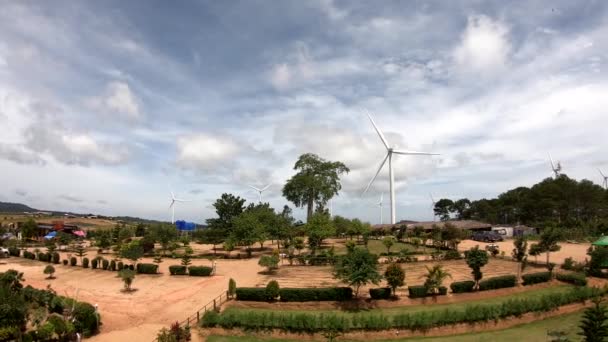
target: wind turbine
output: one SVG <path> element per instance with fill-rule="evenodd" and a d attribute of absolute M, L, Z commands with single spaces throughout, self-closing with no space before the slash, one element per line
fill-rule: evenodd
<path fill-rule="evenodd" d="M 382 226 L 383 222 L 383 193 L 381 193 L 380 200 L 376 205 L 379 207 L 380 211 L 380 223 Z"/>
<path fill-rule="evenodd" d="M 436 202 L 434 200 L 432 193 L 429 193 L 429 194 L 431 201 L 432 204 L 431 209 L 433 213 L 433 222 L 437 221 L 436 220 L 436 217 L 434 209 L 435 207 Z"/>
<path fill-rule="evenodd" d="M 553 160 L 550 153 L 549 152 L 549 156 L 551 164 L 552 171 L 554 172 L 555 176 L 555 178 L 558 178 L 562 169 L 561 163 L 558 160 L 557 165 L 556 165 Z"/>
<path fill-rule="evenodd" d="M 262 203 L 262 193 L 269 188 L 270 184 L 268 184 L 268 185 L 260 189 L 260 188 L 255 187 L 251 185 L 248 186 L 251 187 L 251 188 L 258 192 L 259 196 L 259 203 Z"/>
<path fill-rule="evenodd" d="M 608 189 L 608 176 L 606 176 L 598 167 L 598 170 L 601 175 L 603 179 L 602 187 L 603 186 L 607 191 Z"/>
<path fill-rule="evenodd" d="M 171 202 L 169 207 L 172 211 L 172 224 L 176 223 L 175 222 L 175 203 L 178 202 L 189 202 L 192 200 L 187 200 L 176 198 L 174 193 L 171 188 L 170 186 L 169 189 L 171 196 Z"/>
<path fill-rule="evenodd" d="M 387 151 L 386 155 L 382 161 L 376 173 L 367 186 L 363 193 L 365 194 L 379 174 L 388 159 L 390 191 L 391 217 L 391 224 L 395 224 L 396 222 L 395 200 L 394 177 L 393 167 L 392 162 L 393 154 L 408 155 L 439 155 L 434 153 L 411 151 L 396 150 L 395 147 L 391 147 L 386 139 L 383 134 L 376 125 L 374 121 L 369 113 L 366 113 L 370 120 Z"/>

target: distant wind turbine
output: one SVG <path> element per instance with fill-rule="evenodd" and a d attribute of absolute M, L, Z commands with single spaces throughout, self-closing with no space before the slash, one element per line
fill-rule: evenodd
<path fill-rule="evenodd" d="M 598 167 L 598 170 L 600 174 L 602 177 L 603 181 L 602 185 L 604 188 L 604 189 L 608 190 L 608 176 L 606 176 Z"/>
<path fill-rule="evenodd" d="M 562 169 L 561 162 L 558 161 L 557 164 L 555 164 L 552 158 L 550 152 L 549 155 L 550 160 L 551 164 L 551 167 L 553 172 L 555 176 L 555 178 L 558 178 Z"/>
<path fill-rule="evenodd" d="M 393 154 L 410 155 L 439 155 L 435 153 L 420 152 L 412 151 L 405 151 L 397 150 L 389 144 L 383 134 L 376 125 L 369 112 L 367 115 L 387 151 L 386 155 L 382 161 L 376 173 L 367 186 L 363 193 L 365 194 L 379 174 L 387 160 L 388 160 L 389 167 L 390 198 L 391 210 L 391 224 L 396 224 L 395 198 L 394 179 L 393 167 L 392 162 Z"/>
<path fill-rule="evenodd" d="M 251 185 L 248 186 L 258 192 L 259 198 L 259 203 L 262 203 L 262 193 L 269 188 L 270 184 L 268 184 L 268 185 L 262 188 L 258 188 Z"/>
<path fill-rule="evenodd" d="M 380 224 L 383 224 L 383 204 L 384 206 L 383 199 L 383 193 L 381 193 L 380 200 L 376 205 L 379 207 L 380 211 Z"/>
<path fill-rule="evenodd" d="M 175 222 L 175 208 L 176 202 L 190 202 L 191 200 L 180 199 L 175 197 L 175 195 L 170 186 L 169 185 L 169 189 L 171 196 L 171 202 L 169 206 L 169 207 L 172 211 L 172 224 L 176 223 Z"/>
<path fill-rule="evenodd" d="M 436 221 L 436 217 L 434 209 L 435 207 L 436 202 L 435 201 L 433 197 L 432 193 L 429 193 L 430 198 L 431 200 L 431 204 L 432 202 L 431 208 L 433 215 L 433 221 Z"/>

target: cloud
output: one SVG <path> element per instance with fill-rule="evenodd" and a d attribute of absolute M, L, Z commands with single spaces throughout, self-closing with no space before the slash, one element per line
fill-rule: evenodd
<path fill-rule="evenodd" d="M 23 197 L 27 196 L 28 192 L 22 189 L 16 189 L 15 192 L 16 195 Z"/>
<path fill-rule="evenodd" d="M 12 146 L 8 144 L 0 143 L 0 158 L 6 159 L 20 164 L 41 165 L 45 165 L 46 162 L 40 157 L 36 154 L 29 151 L 20 146 Z"/>
<path fill-rule="evenodd" d="M 125 118 L 131 121 L 137 121 L 142 119 L 143 115 L 140 110 L 140 107 L 137 99 L 133 93 L 130 87 L 127 83 L 120 81 L 113 81 L 108 84 L 106 90 L 106 95 L 99 97 L 95 97 L 87 99 L 86 103 L 92 108 L 103 111 L 108 111 L 122 115 Z M 118 71 L 110 71 L 115 73 Z"/>
<path fill-rule="evenodd" d="M 461 69 L 472 72 L 494 72 L 505 67 L 508 61 L 508 55 L 511 49 L 511 46 L 508 39 L 509 28 L 503 23 L 484 15 L 469 16 L 466 29 L 461 36 L 461 41 L 454 51 L 454 56 Z"/>
<path fill-rule="evenodd" d="M 239 150 L 239 146 L 235 142 L 230 139 L 225 137 L 201 133 L 188 136 L 180 137 L 177 142 L 177 155 L 176 162 L 179 167 L 200 170 L 205 170 L 218 169 L 223 167 L 237 156 Z"/>
<path fill-rule="evenodd" d="M 80 203 L 84 202 L 84 200 L 78 197 L 71 195 L 67 194 L 64 194 L 59 196 L 59 198 L 63 200 L 75 203 Z"/>

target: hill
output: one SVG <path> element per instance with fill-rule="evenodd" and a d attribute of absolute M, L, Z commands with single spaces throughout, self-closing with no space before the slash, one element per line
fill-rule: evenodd
<path fill-rule="evenodd" d="M 7 213 L 16 213 L 31 212 L 40 211 L 23 204 L 19 203 L 4 202 L 0 202 L 0 212 Z"/>

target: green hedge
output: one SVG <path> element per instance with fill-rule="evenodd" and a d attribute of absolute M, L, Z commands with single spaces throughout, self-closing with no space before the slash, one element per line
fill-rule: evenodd
<path fill-rule="evenodd" d="M 62 262 L 63 265 L 66 266 L 68 265 L 68 260 L 67 259 L 63 259 Z"/>
<path fill-rule="evenodd" d="M 551 272 L 538 272 L 536 273 L 526 274 L 522 275 L 523 285 L 530 285 L 540 283 L 547 282 L 551 280 Z"/>
<path fill-rule="evenodd" d="M 284 302 L 296 302 L 319 301 L 343 301 L 352 299 L 353 294 L 351 287 L 335 287 L 331 288 L 280 288 L 280 300 Z"/>
<path fill-rule="evenodd" d="M 516 286 L 517 282 L 517 277 L 514 275 L 504 275 L 506 276 L 501 276 L 490 278 L 483 280 L 479 283 L 479 289 L 480 291 L 496 289 L 512 287 Z"/>
<path fill-rule="evenodd" d="M 158 266 L 159 265 L 147 263 L 141 263 L 137 264 L 136 269 L 137 273 L 144 274 L 157 274 Z"/>
<path fill-rule="evenodd" d="M 110 262 L 106 259 L 102 259 L 101 262 L 103 271 L 104 270 L 108 270 Z"/>
<path fill-rule="evenodd" d="M 89 264 L 89 259 L 85 257 L 82 260 L 82 267 L 84 268 L 88 268 Z"/>
<path fill-rule="evenodd" d="M 120 260 L 117 264 L 117 271 L 121 271 L 124 267 L 124 263 L 121 261 Z"/>
<path fill-rule="evenodd" d="M 116 271 L 116 262 L 115 260 L 111 260 L 109 264 L 109 270 L 112 271 Z"/>
<path fill-rule="evenodd" d="M 178 265 L 173 265 L 168 267 L 171 275 L 187 275 L 187 268 L 186 266 Z"/>
<path fill-rule="evenodd" d="M 236 289 L 236 299 L 243 301 L 268 301 L 268 296 L 265 288 L 252 288 L 242 287 Z"/>
<path fill-rule="evenodd" d="M 522 299 L 514 298 L 491 304 L 473 304 L 455 308 L 439 308 L 413 312 L 402 312 L 391 315 L 379 310 L 375 310 L 347 315 L 340 313 L 329 312 L 325 313 L 257 310 L 244 310 L 229 308 L 219 314 L 215 313 L 205 314 L 201 322 L 201 326 L 208 327 L 218 326 L 225 329 L 240 328 L 246 330 L 263 331 L 274 329 L 296 333 L 311 333 L 328 331 L 343 332 L 358 330 L 376 331 L 380 330 L 397 329 L 425 331 L 432 328 L 462 323 L 471 324 L 482 322 L 494 321 L 511 317 L 519 317 L 526 313 L 538 313 L 552 311 L 564 305 L 587 300 L 597 295 L 603 291 L 586 287 L 581 287 L 568 292 L 553 293 L 531 298 Z"/>
<path fill-rule="evenodd" d="M 557 280 L 573 284 L 577 286 L 586 286 L 587 284 L 587 280 L 585 275 L 580 273 L 558 273 L 557 272 L 556 277 Z"/>
<path fill-rule="evenodd" d="M 408 287 L 409 297 L 412 298 L 421 298 L 429 296 L 431 296 L 434 294 L 429 293 L 428 288 L 423 285 L 420 285 L 416 286 L 410 286 Z M 434 295 L 446 295 L 447 293 L 447 287 L 441 285 L 438 289 L 438 293 Z"/>
<path fill-rule="evenodd" d="M 390 298 L 392 293 L 391 288 L 387 287 L 383 288 L 373 288 L 369 289 L 370 297 L 373 299 L 388 299 Z"/>
<path fill-rule="evenodd" d="M 71 257 L 70 260 L 70 264 L 71 266 L 75 266 L 77 265 L 77 261 L 76 257 Z"/>
<path fill-rule="evenodd" d="M 58 252 L 54 252 L 52 255 L 52 262 L 55 264 L 59 264 L 60 262 L 60 254 Z"/>
<path fill-rule="evenodd" d="M 23 253 L 23 257 L 28 259 L 35 260 L 36 256 L 35 254 L 26 250 L 24 250 Z"/>
<path fill-rule="evenodd" d="M 16 247 L 9 247 L 8 249 L 11 256 L 19 257 L 21 253 L 20 249 Z"/>
<path fill-rule="evenodd" d="M 475 285 L 475 281 L 462 281 L 458 282 L 453 282 L 450 286 L 452 293 L 461 293 L 472 292 Z"/>
<path fill-rule="evenodd" d="M 98 265 L 98 261 L 99 262 L 97 258 L 95 258 L 91 260 L 91 268 L 93 269 L 97 269 Z"/>
<path fill-rule="evenodd" d="M 190 276 L 210 276 L 213 270 L 213 268 L 212 267 L 204 266 L 191 266 L 189 267 L 188 268 L 188 272 Z"/>

